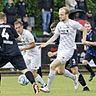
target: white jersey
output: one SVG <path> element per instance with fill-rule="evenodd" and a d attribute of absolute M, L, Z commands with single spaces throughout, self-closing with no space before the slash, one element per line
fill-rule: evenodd
<path fill-rule="evenodd" d="M 38 46 L 34 47 L 36 48 L 32 48 L 26 51 L 27 52 L 23 55 L 24 57 L 24 59 L 27 67 L 31 72 L 32 69 L 36 70 L 39 69 L 40 65 L 41 67 L 40 54 L 40 48 L 39 50 Z M 24 47 L 28 46 L 28 44 L 34 42 L 34 38 L 32 34 L 31 35 L 31 31 L 30 33 L 29 31 L 24 29 L 23 32 L 23 34 L 21 35 L 23 46 Z"/>
<path fill-rule="evenodd" d="M 58 50 L 70 50 L 68 49 L 76 47 L 75 40 L 77 30 L 80 30 L 83 26 L 78 22 L 70 19 L 69 18 L 67 22 L 59 22 L 56 27 L 55 33 L 58 34 L 60 34 L 60 41 L 59 45 Z"/>
<path fill-rule="evenodd" d="M 23 29 L 23 32 L 21 36 L 22 40 L 23 47 L 29 46 L 27 45 L 30 43 L 35 42 L 33 35 L 31 34 L 32 33 L 27 30 Z M 30 48 L 32 49 L 27 50 L 27 54 L 32 56 L 33 55 L 38 55 L 38 48 L 36 47 L 34 48 Z"/>

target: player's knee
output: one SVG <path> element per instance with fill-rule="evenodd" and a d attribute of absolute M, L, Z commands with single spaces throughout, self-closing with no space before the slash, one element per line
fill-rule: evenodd
<path fill-rule="evenodd" d="M 84 60 L 83 59 L 82 64 L 87 65 L 88 63 L 88 61 L 87 60 Z"/>
<path fill-rule="evenodd" d="M 73 67 L 75 68 L 71 68 L 72 73 L 75 75 L 78 73 L 78 67 Z"/>
<path fill-rule="evenodd" d="M 36 76 L 37 78 L 37 74 L 38 75 L 36 70 L 32 70 L 32 72 L 35 78 Z"/>
<path fill-rule="evenodd" d="M 51 70 L 55 70 L 56 68 L 52 65 L 50 65 L 50 68 Z"/>
<path fill-rule="evenodd" d="M 61 70 L 60 70 L 56 71 L 59 72 L 57 73 L 61 75 L 65 72 Z"/>

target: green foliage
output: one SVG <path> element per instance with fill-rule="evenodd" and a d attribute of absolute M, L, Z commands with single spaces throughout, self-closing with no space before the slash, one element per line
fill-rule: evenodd
<path fill-rule="evenodd" d="M 0 6 L 0 13 L 3 9 L 3 3 L 1 1 Z"/>
<path fill-rule="evenodd" d="M 96 12 L 96 1 L 94 0 L 87 0 L 87 5 L 88 9 L 92 11 L 94 15 Z"/>

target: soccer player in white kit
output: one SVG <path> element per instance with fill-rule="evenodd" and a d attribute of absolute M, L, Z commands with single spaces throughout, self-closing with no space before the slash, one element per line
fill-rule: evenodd
<path fill-rule="evenodd" d="M 69 19 L 68 14 L 69 16 L 69 10 L 65 7 L 63 7 L 59 9 L 59 15 L 60 21 L 57 25 L 55 30 L 55 34 L 45 43 L 41 44 L 41 48 L 45 47 L 49 44 L 55 41 L 58 37 L 59 35 L 60 37 L 60 39 L 57 53 L 57 57 L 50 65 L 50 72 L 48 76 L 48 79 L 47 86 L 43 88 L 39 88 L 42 90 L 40 91 L 46 92 L 46 93 L 50 91 L 50 88 L 53 81 L 55 77 L 56 73 L 56 68 L 60 66 L 63 68 L 64 68 L 66 63 L 72 56 L 73 55 L 75 46 L 76 46 L 75 41 L 76 34 L 77 30 L 79 30 L 83 32 L 83 39 L 81 40 L 85 41 L 86 40 L 86 36 L 87 32 L 85 28 L 79 23 L 73 20 Z"/>
<path fill-rule="evenodd" d="M 41 65 L 40 63 L 42 63 L 38 60 L 40 60 L 40 56 L 39 58 L 40 54 L 39 48 L 40 47 L 36 46 L 33 35 L 32 36 L 31 32 L 27 31 L 29 30 L 23 29 L 23 23 L 20 21 L 16 21 L 14 24 L 14 26 L 17 32 L 21 37 L 21 41 L 23 45 L 22 49 L 21 47 L 20 50 L 25 52 L 24 59 L 27 67 L 31 72 L 32 70 L 32 72 L 34 76 L 36 81 L 40 83 L 43 87 L 46 85 L 45 83 L 39 74 L 37 74 L 37 71 Z"/>

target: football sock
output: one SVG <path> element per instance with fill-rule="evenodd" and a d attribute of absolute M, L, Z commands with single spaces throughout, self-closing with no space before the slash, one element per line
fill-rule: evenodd
<path fill-rule="evenodd" d="M 36 78 L 34 79 L 44 87 L 46 86 L 46 84 L 39 74 L 38 74 Z"/>
<path fill-rule="evenodd" d="M 32 85 L 35 81 L 34 77 L 31 71 L 27 71 L 25 74 L 25 75 Z"/>
<path fill-rule="evenodd" d="M 86 83 L 82 74 L 80 73 L 78 81 L 79 81 L 82 86 L 86 86 Z"/>
<path fill-rule="evenodd" d="M 40 66 L 39 69 L 38 68 L 37 72 L 42 78 L 42 70 L 41 72 L 42 68 Z"/>
<path fill-rule="evenodd" d="M 1 72 L 0 74 L 0 87 L 1 85 Z"/>
<path fill-rule="evenodd" d="M 74 80 L 75 80 L 75 75 L 71 73 L 71 72 L 66 69 L 65 68 L 64 75 L 64 76 L 68 77 Z"/>
<path fill-rule="evenodd" d="M 50 70 L 50 72 L 48 76 L 48 81 L 47 85 L 50 90 L 50 88 L 54 79 L 56 75 L 56 71 L 54 70 Z"/>
<path fill-rule="evenodd" d="M 86 66 L 85 64 L 85 68 L 92 74 L 90 75 L 94 75 L 95 74 L 91 67 L 90 67 L 88 63 Z"/>

